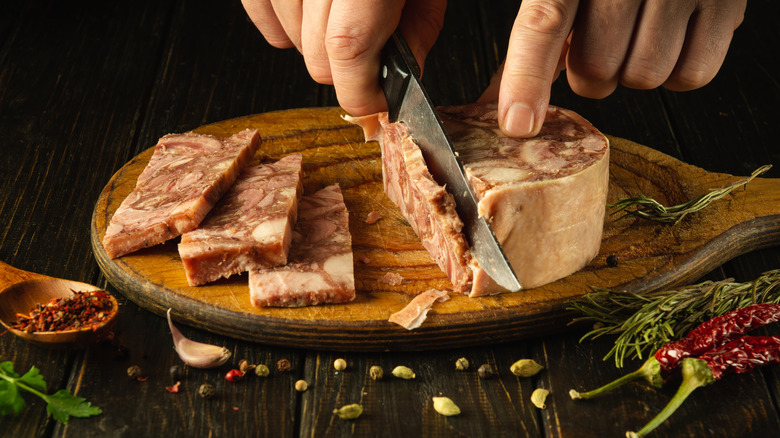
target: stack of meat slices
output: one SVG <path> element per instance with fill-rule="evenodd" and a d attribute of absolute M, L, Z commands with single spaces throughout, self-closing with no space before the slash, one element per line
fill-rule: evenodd
<path fill-rule="evenodd" d="M 221 139 L 208 135 L 188 134 L 169 134 L 160 139 L 148 164 L 138 178 L 135 188 L 123 201 L 111 218 L 102 243 L 109 257 L 114 258 L 164 242 L 196 228 L 223 194 L 234 182 L 240 172 L 249 162 L 259 147 L 259 136 L 257 130 L 245 130 L 226 139 Z"/>
<path fill-rule="evenodd" d="M 478 199 L 479 214 L 487 219 L 523 287 L 532 288 L 544 285 L 580 270 L 597 254 L 601 243 L 607 191 L 609 153 L 608 140 L 586 120 L 572 111 L 554 107 L 549 108 L 540 134 L 534 138 L 520 139 L 505 137 L 498 128 L 496 103 L 478 103 L 463 106 L 438 108 L 443 124 L 463 165 L 468 180 Z M 413 135 L 403 123 L 389 123 L 386 112 L 361 118 L 346 118 L 363 127 L 366 139 L 379 141 L 381 147 L 385 192 L 401 210 L 433 258 L 450 279 L 455 291 L 480 296 L 502 291 L 471 256 L 467 243 L 461 231 L 462 224 L 454 208 L 454 199 L 430 175 Z"/>
<path fill-rule="evenodd" d="M 250 298 L 255 306 L 277 306 L 294 307 L 324 303 L 335 303 L 352 301 L 355 296 L 353 257 L 348 214 L 339 185 L 331 185 L 309 196 L 304 196 L 301 200 L 298 212 L 299 218 L 293 237 L 289 264 L 271 269 L 251 270 L 249 276 Z"/>
<path fill-rule="evenodd" d="M 245 167 L 260 145 L 257 130 L 248 130 L 226 139 L 194 134 L 173 134 L 161 138 L 149 163 L 138 179 L 136 187 L 122 203 L 111 219 L 103 243 L 109 256 L 113 258 L 183 235 L 178 247 L 189 285 L 200 285 L 250 270 L 252 279 L 251 302 L 258 306 L 298 306 L 351 301 L 355 296 L 351 242 L 348 226 L 348 213 L 338 185 L 330 186 L 302 200 L 302 157 L 299 153 L 287 156 L 274 163 Z M 265 278 L 282 278 L 287 283 L 269 293 Z"/>
<path fill-rule="evenodd" d="M 193 287 L 254 269 L 262 269 L 286 264 L 292 236 L 292 228 L 296 222 L 298 200 L 302 192 L 302 155 L 294 154 L 283 158 L 275 163 L 252 166 L 244 170 L 233 185 L 197 229 L 184 234 L 178 246 L 178 250 L 184 266 L 188 282 Z"/>

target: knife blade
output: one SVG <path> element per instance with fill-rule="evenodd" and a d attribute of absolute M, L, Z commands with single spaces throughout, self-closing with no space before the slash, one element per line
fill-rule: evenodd
<path fill-rule="evenodd" d="M 380 82 L 386 97 L 390 122 L 402 121 L 406 124 L 420 148 L 430 172 L 436 181 L 455 197 L 456 210 L 464 225 L 464 233 L 469 241 L 472 253 L 481 266 L 496 283 L 511 291 L 517 291 L 522 288 L 494 233 L 485 219 L 479 215 L 476 196 L 467 180 L 462 166 L 444 129 L 438 114 L 420 80 L 421 70 L 400 32 L 396 31 L 388 41 L 383 50 L 380 68 Z"/>

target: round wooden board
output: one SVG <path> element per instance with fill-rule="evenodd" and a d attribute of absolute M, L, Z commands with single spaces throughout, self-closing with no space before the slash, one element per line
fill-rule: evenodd
<path fill-rule="evenodd" d="M 387 321 L 388 317 L 405 306 L 414 295 L 430 288 L 450 289 L 451 284 L 429 256 L 397 208 L 383 194 L 379 144 L 364 142 L 361 129 L 344 121 L 338 108 L 309 108 L 252 115 L 204 126 L 194 131 L 224 137 L 249 127 L 258 129 L 263 142 L 254 162 L 273 161 L 296 151 L 304 154 L 304 191 L 310 193 L 335 181 L 341 185 L 349 213 L 354 252 L 357 296 L 352 303 L 295 308 L 256 308 L 250 305 L 246 274 L 198 287 L 188 287 L 177 249 L 178 239 L 116 259 L 108 258 L 101 243 L 108 221 L 123 199 L 130 193 L 153 152 L 152 147 L 135 157 L 117 172 L 103 189 L 93 212 L 91 235 L 96 261 L 111 284 L 137 304 L 161 316 L 170 307 L 176 320 L 205 330 L 255 342 L 313 349 L 374 351 L 439 349 L 506 341 L 564 330 L 572 315 L 566 311 L 566 303 L 587 293 L 594 286 L 640 293 L 693 280 L 734 255 L 777 242 L 780 192 L 777 180 L 755 180 L 756 190 L 744 190 L 739 212 L 716 206 L 698 216 L 699 226 L 682 223 L 673 227 L 634 220 L 619 220 L 607 215 L 601 252 L 584 270 L 544 287 L 477 299 L 455 294 L 450 301 L 435 304 L 421 328 L 409 331 Z M 609 202 L 641 192 L 671 206 L 714 187 L 730 183 L 734 177 L 706 172 L 629 141 L 610 137 L 611 151 Z M 403 284 L 394 287 L 380 281 L 388 271 L 403 275 Z M 365 224 L 367 213 L 377 211 L 383 217 L 374 224 Z M 618 265 L 610 268 L 605 261 L 609 254 L 617 255 Z"/>

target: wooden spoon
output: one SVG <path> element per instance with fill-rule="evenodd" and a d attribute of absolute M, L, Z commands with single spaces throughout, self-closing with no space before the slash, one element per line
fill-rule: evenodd
<path fill-rule="evenodd" d="M 86 327 L 79 329 L 30 333 L 10 328 L 17 320 L 16 313 L 27 313 L 38 304 L 45 304 L 53 299 L 67 297 L 79 292 L 93 291 L 101 289 L 89 284 L 51 277 L 18 269 L 0 261 L 0 322 L 8 331 L 29 342 L 42 346 L 53 348 L 84 348 L 108 336 L 115 323 L 118 312 L 118 303 L 114 297 L 109 294 L 112 305 L 112 309 L 107 319 L 96 327 Z"/>

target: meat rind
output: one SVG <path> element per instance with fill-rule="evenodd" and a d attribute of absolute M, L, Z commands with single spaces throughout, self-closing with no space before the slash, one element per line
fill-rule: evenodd
<path fill-rule="evenodd" d="M 135 188 L 122 202 L 110 220 L 102 243 L 109 258 L 116 258 L 143 248 L 159 244 L 196 228 L 222 195 L 233 183 L 240 172 L 249 162 L 259 146 L 260 140 L 257 130 L 245 130 L 226 139 L 191 133 L 166 135 L 160 139 L 149 162 L 138 178 Z"/>
<path fill-rule="evenodd" d="M 527 289 L 537 287 L 567 276 L 582 268 L 598 253 L 603 227 L 608 179 L 609 148 L 607 138 L 580 116 L 571 111 L 551 106 L 539 135 L 528 140 L 505 137 L 498 128 L 496 103 L 478 103 L 463 106 L 439 108 L 443 123 L 479 201 L 479 213 L 490 223 L 522 286 Z M 459 220 L 454 210 L 437 208 L 435 204 L 419 203 L 411 208 L 391 193 L 408 178 L 398 178 L 396 167 L 409 167 L 409 163 L 397 158 L 400 150 L 405 155 L 414 155 L 418 149 L 403 123 L 389 124 L 385 113 L 371 116 L 347 119 L 362 126 L 367 140 L 379 140 L 382 151 L 386 193 L 397 204 L 410 223 L 426 221 L 442 224 L 457 224 Z M 455 291 L 468 292 L 470 296 L 480 296 L 504 291 L 480 267 L 467 249 L 461 249 L 460 242 L 465 240 L 457 225 L 449 229 L 457 233 L 417 233 L 426 248 L 452 281 Z M 426 199 L 443 188 L 423 184 L 404 184 L 404 199 Z M 424 162 L 413 162 L 413 169 L 425 166 Z M 442 264 L 442 260 L 454 262 L 458 267 Z M 425 174 L 426 169 L 414 172 Z"/>
<path fill-rule="evenodd" d="M 305 195 L 299 200 L 298 219 L 293 235 L 288 264 L 274 268 L 249 270 L 250 301 L 255 307 L 296 307 L 328 303 L 340 303 L 352 301 L 355 297 L 355 290 L 353 257 L 349 227 L 349 216 L 339 185 L 331 185 L 311 195 Z"/>
<path fill-rule="evenodd" d="M 298 200 L 302 194 L 302 155 L 296 154 L 287 156 L 276 162 L 251 166 L 243 170 L 233 185 L 211 211 L 197 229 L 183 234 L 178 249 L 189 285 L 194 286 L 200 285 L 253 269 L 259 269 L 286 264 L 294 227 L 297 218 Z"/>

